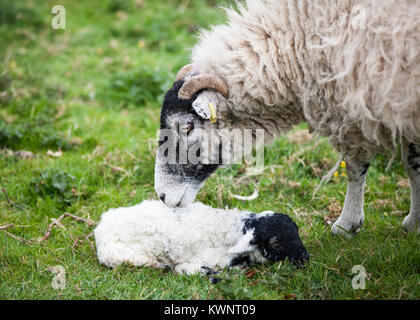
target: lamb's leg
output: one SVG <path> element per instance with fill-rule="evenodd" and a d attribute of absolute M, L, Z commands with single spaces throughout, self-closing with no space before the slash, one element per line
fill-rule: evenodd
<path fill-rule="evenodd" d="M 363 161 L 359 159 L 352 158 L 350 159 L 346 159 L 346 169 L 348 178 L 347 185 L 347 191 L 343 209 L 341 215 L 334 224 L 332 228 L 333 234 L 343 234 L 348 235 L 348 233 L 355 233 L 362 225 L 364 221 L 364 211 L 363 207 L 364 203 L 364 191 L 366 179 L 366 175 L 370 163 L 367 161 Z"/>
<path fill-rule="evenodd" d="M 415 231 L 420 234 L 420 145 L 417 145 L 403 141 L 402 148 L 403 163 L 408 176 L 410 180 L 411 190 L 411 200 L 410 213 L 404 219 L 402 224 L 405 229 L 409 231 Z"/>
<path fill-rule="evenodd" d="M 217 277 L 220 273 L 220 271 L 216 271 L 208 267 L 204 266 L 202 266 L 201 269 L 201 273 L 204 275 L 209 277 L 209 281 L 214 284 L 216 284 L 220 282 L 222 280 L 218 277 Z"/>

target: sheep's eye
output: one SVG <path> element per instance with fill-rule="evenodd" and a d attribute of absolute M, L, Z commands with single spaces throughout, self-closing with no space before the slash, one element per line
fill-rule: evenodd
<path fill-rule="evenodd" d="M 181 132 L 185 133 L 186 134 L 190 132 L 193 127 L 193 124 L 189 122 L 190 123 L 187 123 L 181 126 Z"/>

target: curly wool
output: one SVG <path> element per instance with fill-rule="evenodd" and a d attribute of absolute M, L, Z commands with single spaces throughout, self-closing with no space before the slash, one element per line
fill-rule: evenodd
<path fill-rule="evenodd" d="M 162 268 L 169 268 L 175 272 L 191 274 L 200 271 L 206 273 L 215 271 L 219 268 L 243 266 L 270 261 L 278 261 L 289 258 L 292 263 L 298 266 L 308 262 L 309 256 L 298 234 L 298 228 L 291 218 L 284 214 L 268 211 L 259 214 L 233 209 L 215 209 L 197 202 L 181 208 L 169 208 L 163 202 L 155 200 L 146 200 L 138 205 L 126 208 L 111 209 L 103 214 L 100 222 L 94 232 L 97 246 L 98 260 L 109 267 L 113 267 L 125 262 L 138 266 L 146 266 Z"/>
<path fill-rule="evenodd" d="M 227 267 L 236 254 L 230 251 L 238 242 L 243 235 L 244 219 L 249 217 L 250 213 L 234 209 L 230 210 L 213 209 L 200 203 L 194 203 L 185 208 L 172 209 L 168 207 L 159 201 L 147 200 L 136 206 L 125 208 L 112 209 L 104 213 L 98 226 L 95 230 L 98 258 L 100 262 L 110 267 L 114 267 L 124 262 L 139 266 L 146 266 L 162 268 L 172 268 L 175 272 L 186 273 L 193 273 L 201 270 L 202 265 L 211 269 Z M 268 261 L 255 251 L 255 258 L 261 262 Z"/>
<path fill-rule="evenodd" d="M 248 0 L 243 4 L 238 3 L 238 10 L 226 9 L 228 22 L 203 32 L 198 43 L 192 50 L 192 62 L 198 72 L 216 74 L 225 80 L 229 86 L 230 96 L 227 104 L 219 106 L 218 114 L 222 127 L 263 128 L 270 138 L 303 121 L 307 121 L 311 129 L 325 136 L 329 136 L 332 143 L 346 155 L 361 156 L 393 149 L 399 138 L 415 143 L 420 143 L 420 0 L 393 1 L 389 0 L 341 0 L 336 2 L 317 0 Z"/>

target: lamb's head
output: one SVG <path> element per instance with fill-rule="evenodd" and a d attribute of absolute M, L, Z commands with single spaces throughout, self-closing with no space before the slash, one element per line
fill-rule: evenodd
<path fill-rule="evenodd" d="M 284 260 L 287 257 L 294 265 L 299 266 L 306 264 L 309 260 L 309 255 L 300 238 L 298 232 L 298 227 L 291 218 L 284 214 L 278 213 L 266 213 L 258 215 L 253 215 L 245 221 L 244 234 L 235 246 L 230 249 L 230 253 L 238 254 L 236 261 L 243 261 L 247 259 L 251 262 L 278 261 Z"/>
<path fill-rule="evenodd" d="M 169 206 L 184 206 L 194 201 L 196 195 L 202 184 L 220 165 L 220 144 L 214 129 L 218 127 L 216 110 L 221 104 L 226 103 L 228 92 L 226 83 L 219 77 L 207 74 L 199 74 L 191 64 L 181 69 L 172 88 L 167 92 L 161 109 L 159 145 L 156 157 L 155 172 L 155 190 L 160 199 Z"/>

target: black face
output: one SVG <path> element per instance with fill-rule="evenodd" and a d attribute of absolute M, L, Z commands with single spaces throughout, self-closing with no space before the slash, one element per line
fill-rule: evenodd
<path fill-rule="evenodd" d="M 192 143 L 198 140 L 200 129 L 210 120 L 204 120 L 198 116 L 192 107 L 192 103 L 196 99 L 199 92 L 189 100 L 183 100 L 178 98 L 178 93 L 184 82 L 182 80 L 174 83 L 173 87 L 167 92 L 162 106 L 160 120 L 161 135 L 159 143 L 159 148 L 156 159 L 155 180 L 155 189 L 160 199 L 170 206 L 177 206 L 186 205 L 195 199 L 191 194 L 195 194 L 202 182 L 210 176 L 219 166 L 218 164 L 213 164 L 199 160 L 195 162 L 191 162 L 189 157 L 180 160 L 180 148 L 187 150 L 187 154 L 193 150 L 196 159 L 200 159 L 200 143 Z M 174 132 L 169 136 L 161 133 Z M 168 151 L 168 146 L 172 147 L 172 151 Z M 173 157 L 168 162 L 168 155 Z"/>
<path fill-rule="evenodd" d="M 291 218 L 284 214 L 278 213 L 272 214 L 260 217 L 257 214 L 254 219 L 251 219 L 246 222 L 244 232 L 253 228 L 254 228 L 254 240 L 250 243 L 256 245 L 259 250 L 266 259 L 273 261 L 277 261 L 284 260 L 287 256 L 292 263 L 298 266 L 306 264 L 309 260 L 309 255 L 304 246 L 298 234 L 298 228 Z"/>
<path fill-rule="evenodd" d="M 189 130 L 186 134 L 187 136 L 191 134 L 193 130 L 197 130 L 204 122 L 209 120 L 204 120 L 198 116 L 192 107 L 192 103 L 200 92 L 193 96 L 193 98 L 189 100 L 183 100 L 178 98 L 178 92 L 185 81 L 181 80 L 174 83 L 173 87 L 166 93 L 161 112 L 160 121 L 161 129 L 170 129 L 167 122 L 168 119 L 179 114 L 183 115 L 188 114 L 191 116 L 184 122 L 185 117 L 183 117 L 178 124 L 178 132 L 179 132 L 181 125 L 188 126 Z M 167 164 L 168 173 L 178 176 L 181 180 L 183 177 L 194 180 L 198 183 L 202 182 L 206 179 L 217 169 L 219 165 L 211 164 L 204 164 L 200 163 L 196 164 L 186 163 L 186 164 Z M 179 142 L 177 142 L 176 149 L 176 157 L 177 163 L 179 162 Z M 199 156 L 200 149 L 196 150 L 196 151 Z M 163 143 L 161 140 L 160 145 Z"/>
<path fill-rule="evenodd" d="M 196 116 L 194 111 L 192 107 L 192 102 L 197 98 L 197 93 L 193 98 L 189 100 L 183 100 L 178 98 L 178 93 L 184 82 L 183 80 L 174 83 L 173 87 L 166 93 L 163 103 L 161 111 L 160 120 L 160 129 L 169 129 L 166 119 L 170 118 L 173 115 L 179 113 L 185 113 L 194 114 L 197 120 L 201 119 L 197 116 Z"/>

